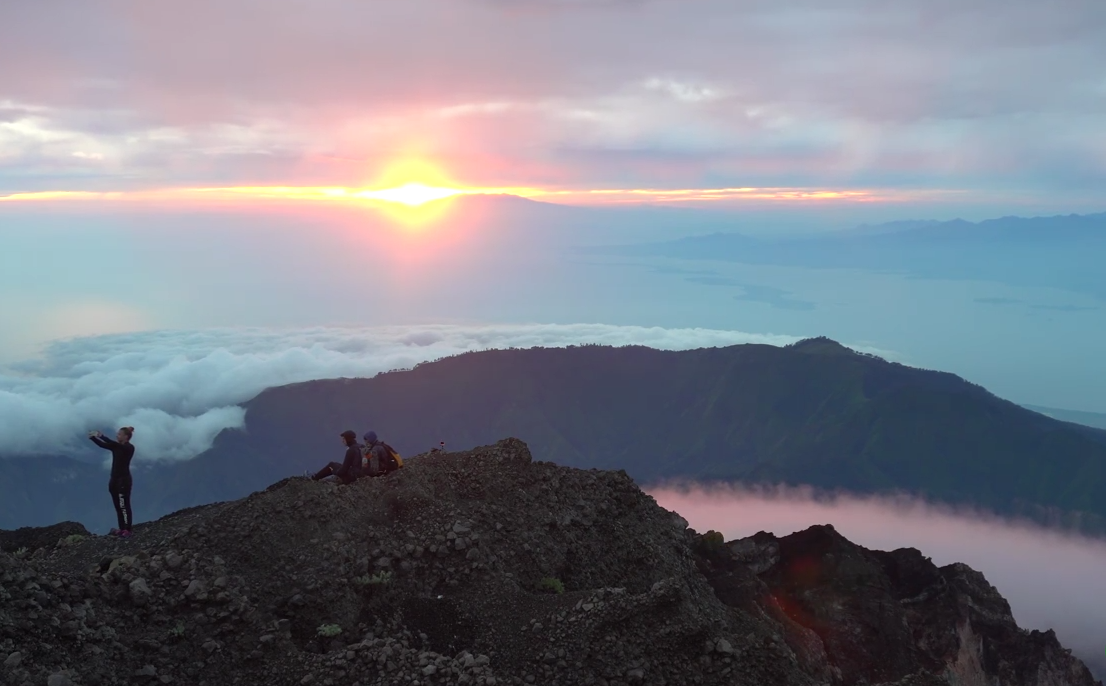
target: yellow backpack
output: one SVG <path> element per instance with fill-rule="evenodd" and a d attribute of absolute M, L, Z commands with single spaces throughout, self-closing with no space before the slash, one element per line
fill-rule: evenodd
<path fill-rule="evenodd" d="M 400 454 L 393 448 L 389 445 L 385 443 L 381 442 L 381 444 L 390 454 L 395 461 L 398 469 L 403 467 L 404 463 L 402 458 Z"/>
<path fill-rule="evenodd" d="M 379 443 L 388 453 L 394 460 L 396 465 L 395 469 L 403 468 L 404 464 L 403 459 L 397 451 L 389 445 L 381 441 Z M 362 468 L 367 473 L 370 463 L 371 451 L 371 447 L 366 445 L 362 447 Z M 382 464 L 383 474 L 393 470 Z"/>

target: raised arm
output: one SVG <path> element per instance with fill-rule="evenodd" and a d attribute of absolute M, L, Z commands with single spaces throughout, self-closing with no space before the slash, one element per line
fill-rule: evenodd
<path fill-rule="evenodd" d="M 113 440 L 104 436 L 98 436 L 94 435 L 89 438 L 100 447 L 106 449 L 114 449 L 120 447 L 120 444 Z"/>

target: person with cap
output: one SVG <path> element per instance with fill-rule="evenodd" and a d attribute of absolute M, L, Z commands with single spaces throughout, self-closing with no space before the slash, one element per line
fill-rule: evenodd
<path fill-rule="evenodd" d="M 336 477 L 344 484 L 349 484 L 362 476 L 361 461 L 361 447 L 357 442 L 355 432 L 350 429 L 340 434 L 346 449 L 343 463 L 332 462 L 314 475 L 308 473 L 304 475 L 316 481 L 332 476 Z"/>
<path fill-rule="evenodd" d="M 365 442 L 362 450 L 364 455 L 363 467 L 366 476 L 372 477 L 385 475 L 400 468 L 394 457 L 393 452 L 387 444 L 379 440 L 375 431 L 369 431 L 363 437 Z"/>

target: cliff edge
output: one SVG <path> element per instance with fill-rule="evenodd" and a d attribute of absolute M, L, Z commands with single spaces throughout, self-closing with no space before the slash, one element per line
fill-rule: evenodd
<path fill-rule="evenodd" d="M 937 568 L 916 550 L 870 551 L 851 543 L 827 525 L 779 538 L 766 533 L 727 543 L 714 533 L 698 535 L 678 516 L 661 508 L 622 472 L 580 470 L 532 461 L 526 444 L 510 439 L 471 452 L 414 456 L 398 474 L 342 486 L 293 477 L 237 501 L 191 508 L 139 526 L 130 540 L 87 535 L 66 526 L 59 537 L 23 530 L 18 550 L 0 552 L 0 684 L 57 686 L 107 684 L 359 684 L 588 685 L 771 684 L 1026 685 L 1099 684 L 1051 633 L 1018 629 L 1007 604 L 980 574 L 960 564 Z"/>

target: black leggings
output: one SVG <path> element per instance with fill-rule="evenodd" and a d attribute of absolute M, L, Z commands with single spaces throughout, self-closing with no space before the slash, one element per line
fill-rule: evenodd
<path fill-rule="evenodd" d="M 118 526 L 119 531 L 131 531 L 133 523 L 133 516 L 131 506 L 132 479 L 128 477 L 120 477 L 109 480 L 109 492 L 112 496 L 113 502 L 117 514 Z"/>

